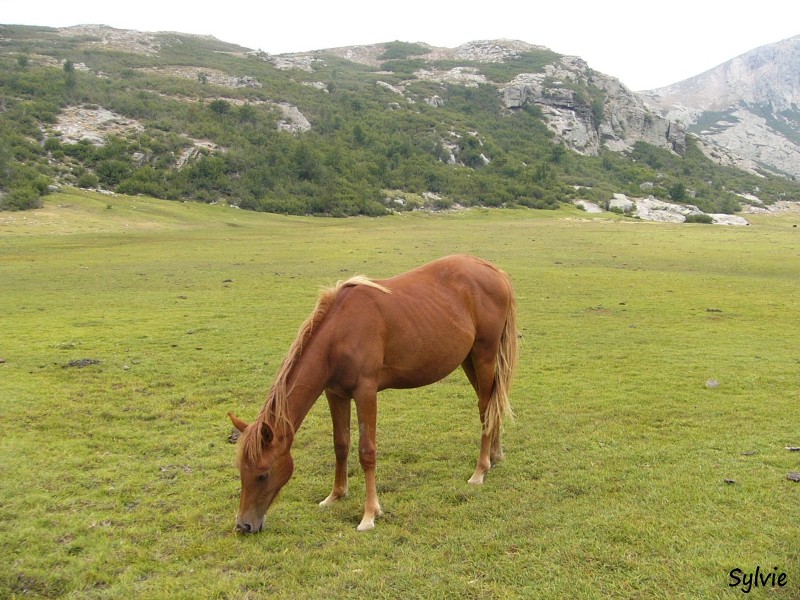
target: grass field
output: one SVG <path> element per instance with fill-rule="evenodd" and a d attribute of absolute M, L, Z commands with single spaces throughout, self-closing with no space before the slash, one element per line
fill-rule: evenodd
<path fill-rule="evenodd" d="M 43 210 L 0 216 L 0 597 L 149 598 L 741 598 L 744 585 L 731 586 L 730 571 L 786 573 L 785 586 L 752 588 L 747 596 L 800 599 L 800 484 L 787 480 L 787 473 L 800 470 L 800 455 L 785 448 L 800 445 L 800 230 L 790 216 L 754 218 L 751 228 L 657 224 L 614 217 L 591 219 L 579 211 L 485 211 L 340 220 L 282 217 L 213 206 L 72 193 L 53 195 Z M 295 474 L 269 513 L 263 534 L 234 535 L 239 485 L 226 411 L 254 418 L 281 359 L 322 286 L 357 273 L 382 278 L 456 251 L 477 254 L 508 270 L 515 282 L 524 342 L 512 399 L 517 418 L 505 427 L 506 460 L 489 474 L 484 487 L 467 486 L 478 451 L 479 429 L 475 397 L 461 372 L 422 390 L 384 392 L 379 400 L 378 489 L 385 514 L 371 533 L 357 534 L 365 491 L 358 461 L 351 457 L 351 495 L 330 510 L 316 506 L 330 491 L 334 461 L 326 402 L 318 402 L 300 430 L 294 448 Z"/>

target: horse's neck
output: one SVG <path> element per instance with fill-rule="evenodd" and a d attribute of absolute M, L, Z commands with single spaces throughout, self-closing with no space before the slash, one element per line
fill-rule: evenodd
<path fill-rule="evenodd" d="M 311 344 L 296 361 L 288 378 L 288 405 L 289 417 L 292 422 L 295 431 L 299 428 L 308 413 L 327 385 L 328 375 L 327 362 L 319 344 Z"/>

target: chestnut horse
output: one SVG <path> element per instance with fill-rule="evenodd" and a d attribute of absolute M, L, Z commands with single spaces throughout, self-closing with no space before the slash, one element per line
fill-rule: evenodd
<path fill-rule="evenodd" d="M 493 265 L 474 256 L 448 256 L 389 279 L 373 281 L 360 276 L 341 282 L 322 293 L 312 314 L 303 323 L 278 372 L 262 410 L 251 425 L 229 413 L 230 420 L 241 432 L 237 455 L 241 481 L 240 507 L 236 521 L 237 532 L 260 532 L 269 506 L 294 472 L 290 451 L 296 431 L 321 393 L 325 392 L 332 417 L 336 463 L 332 493 L 319 504 L 327 507 L 348 493 L 347 464 L 350 445 L 350 400 L 355 400 L 359 429 L 359 459 L 365 475 L 366 491 L 365 511 L 358 531 L 373 529 L 375 517 L 382 515 L 375 480 L 377 393 L 386 388 L 416 388 L 439 381 L 461 365 L 476 393 L 482 428 L 480 452 L 470 484 L 482 484 L 487 471 L 501 458 L 500 429 L 503 416 L 511 414 L 508 394 L 518 350 L 515 299 L 508 275 Z"/>

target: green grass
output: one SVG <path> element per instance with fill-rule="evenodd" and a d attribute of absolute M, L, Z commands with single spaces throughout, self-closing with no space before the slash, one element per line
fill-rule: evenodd
<path fill-rule="evenodd" d="M 615 217 L 590 220 L 580 211 L 490 211 L 334 220 L 264 215 L 215 206 L 71 193 L 52 196 L 43 211 L 0 214 L 0 528 L 0 597 L 147 598 L 417 598 L 735 598 L 742 592 L 729 586 L 728 571 L 780 568 L 789 580 L 769 597 L 800 598 L 800 485 L 786 480 L 787 472 L 800 470 L 800 457 L 784 447 L 800 445 L 800 298 L 800 236 L 790 217 L 755 218 L 749 229 L 633 222 Z M 506 459 L 479 489 L 466 484 L 479 450 L 476 399 L 461 372 L 421 390 L 384 392 L 380 398 L 378 488 L 385 515 L 366 535 L 355 532 L 363 506 L 363 479 L 356 459 L 351 461 L 351 495 L 329 511 L 317 508 L 332 484 L 333 456 L 326 402 L 318 402 L 301 428 L 294 449 L 296 473 L 271 510 L 262 535 L 233 535 L 239 485 L 225 412 L 255 417 L 279 362 L 321 287 L 358 272 L 381 278 L 453 252 L 470 252 L 492 260 L 513 275 L 518 297 L 524 353 L 511 399 L 518 417 L 505 427 Z M 82 368 L 64 366 L 80 358 L 100 361 Z"/>

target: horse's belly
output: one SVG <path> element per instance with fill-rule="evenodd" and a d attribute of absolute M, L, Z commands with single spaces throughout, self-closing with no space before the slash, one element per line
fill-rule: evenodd
<path fill-rule="evenodd" d="M 381 370 L 380 389 L 394 388 L 399 389 L 416 388 L 434 383 L 444 378 L 458 368 L 468 355 L 472 345 L 472 339 L 458 340 L 456 335 L 444 340 L 430 340 L 417 347 L 410 347 L 405 350 L 398 350 L 394 348 L 392 353 L 385 357 L 384 364 Z"/>

